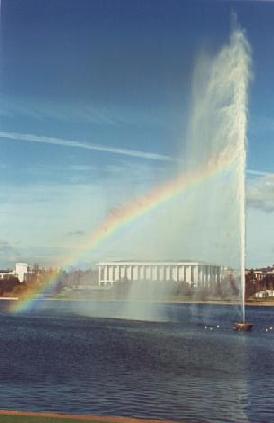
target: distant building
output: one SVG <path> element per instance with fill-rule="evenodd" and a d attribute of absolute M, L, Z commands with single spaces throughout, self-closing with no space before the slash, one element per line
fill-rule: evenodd
<path fill-rule="evenodd" d="M 25 263 L 16 263 L 15 270 L 8 269 L 4 270 L 0 270 L 0 279 L 6 279 L 14 277 L 17 277 L 20 283 L 24 282 L 26 280 L 26 276 L 27 276 L 29 272 L 29 268 L 27 264 Z"/>
<path fill-rule="evenodd" d="M 218 285 L 223 277 L 224 268 L 221 266 L 201 263 L 197 262 L 177 261 L 158 262 L 132 261 L 110 261 L 108 262 L 102 262 L 98 263 L 98 284 L 101 286 L 113 285 L 120 281 L 136 281 L 140 280 L 157 281 L 163 281 L 184 282 L 195 288 L 206 288 Z"/>
<path fill-rule="evenodd" d="M 13 270 L 7 269 L 5 270 L 0 270 L 0 279 L 8 279 L 10 277 L 14 277 L 15 275 L 15 271 Z"/>
<path fill-rule="evenodd" d="M 260 291 L 255 293 L 255 298 L 259 298 L 259 299 L 261 298 L 274 297 L 274 290 L 263 290 L 265 291 Z"/>
<path fill-rule="evenodd" d="M 255 270 L 254 273 L 255 278 L 258 280 L 262 280 L 265 276 L 266 273 L 260 270 Z"/>
<path fill-rule="evenodd" d="M 256 269 L 251 269 L 246 272 L 246 294 L 247 298 L 253 296 L 256 298 L 274 297 L 274 266 L 268 266 L 268 267 Z"/>
<path fill-rule="evenodd" d="M 16 263 L 15 273 L 18 278 L 19 282 L 24 282 L 27 274 L 28 274 L 28 265 L 25 263 Z"/>

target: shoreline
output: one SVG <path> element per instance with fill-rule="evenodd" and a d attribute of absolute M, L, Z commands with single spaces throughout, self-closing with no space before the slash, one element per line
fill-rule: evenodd
<path fill-rule="evenodd" d="M 0 410 L 0 422 L 1 420 L 1 416 L 20 417 L 32 417 L 34 418 L 39 417 L 46 418 L 46 421 L 51 421 L 48 419 L 54 419 L 52 421 L 61 420 L 70 420 L 75 422 L 84 421 L 98 423 L 96 422 L 117 423 L 177 423 L 173 420 L 164 420 L 136 418 L 131 417 L 109 416 L 85 415 L 80 415 L 66 414 L 55 412 L 30 412 L 11 410 Z"/>
<path fill-rule="evenodd" d="M 6 297 L 0 297 L 0 300 L 7 301 L 18 301 L 19 299 L 19 297 L 8 297 L 4 296 Z"/>
<path fill-rule="evenodd" d="M 206 301 L 198 300 L 182 300 L 182 299 L 151 301 L 137 299 L 133 302 L 147 303 L 156 304 L 164 304 L 168 305 L 177 304 L 186 304 L 209 305 L 222 305 L 241 306 L 240 302 L 221 300 L 204 300 Z M 81 302 L 85 302 L 89 301 L 96 302 L 107 302 L 111 303 L 116 302 L 127 302 L 127 299 L 119 299 L 85 298 L 68 298 L 70 297 L 59 298 L 53 297 L 41 298 L 37 296 L 38 301 L 46 301 Z M 256 300 L 252 301 L 247 301 L 244 306 L 249 306 L 254 307 L 258 306 L 269 307 L 274 307 L 274 299 L 270 301 L 260 301 Z M 0 297 L 0 301 L 20 301 L 20 297 L 10 297 L 6 296 L 4 297 Z"/>

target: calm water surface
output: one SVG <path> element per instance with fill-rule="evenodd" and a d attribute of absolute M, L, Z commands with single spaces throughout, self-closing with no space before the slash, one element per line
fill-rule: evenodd
<path fill-rule="evenodd" d="M 0 351 L 0 409 L 42 410 L 84 414 L 116 415 L 181 420 L 188 422 L 247 422 L 270 423 L 274 421 L 274 308 L 248 308 L 247 318 L 256 325 L 252 333 L 239 334 L 231 330 L 232 323 L 239 318 L 237 309 L 230 306 L 188 305 L 154 305 L 154 315 L 164 321 L 142 321 L 110 318 L 110 316 L 122 316 L 121 311 L 125 305 L 118 303 L 102 303 L 98 305 L 88 302 L 56 302 L 46 301 L 30 312 L 17 315 L 8 314 L 5 310 L 5 304 L 1 302 Z M 273 331 L 268 328 L 273 325 Z"/>

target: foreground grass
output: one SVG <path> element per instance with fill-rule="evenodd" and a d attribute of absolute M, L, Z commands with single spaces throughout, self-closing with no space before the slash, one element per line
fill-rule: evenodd
<path fill-rule="evenodd" d="M 79 420 L 63 419 L 58 419 L 47 417 L 42 417 L 34 416 L 36 417 L 24 416 L 0 416 L 0 422 L 3 423 L 52 423 L 56 422 L 61 423 L 66 423 L 79 422 Z"/>
<path fill-rule="evenodd" d="M 87 416 L 83 415 L 79 416 L 67 415 L 62 415 L 51 413 L 42 413 L 24 412 L 8 411 L 0 410 L 0 423 L 79 423 L 83 422 L 98 423 L 163 423 L 165 421 L 154 420 L 146 420 L 133 418 L 129 417 L 91 416 Z M 166 423 L 176 423 L 167 420 L 165 420 Z"/>
<path fill-rule="evenodd" d="M 37 416 L 20 416 L 0 415 L 0 423 L 56 423 L 74 423 L 83 422 L 83 420 L 76 419 L 70 418 L 64 418 Z M 96 423 L 102 423 L 97 420 L 89 419 L 91 420 L 86 420 L 87 422 Z M 113 420 L 113 423 L 115 423 L 115 420 Z"/>

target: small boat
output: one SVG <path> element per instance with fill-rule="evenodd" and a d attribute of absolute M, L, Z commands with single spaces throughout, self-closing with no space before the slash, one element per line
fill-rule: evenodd
<path fill-rule="evenodd" d="M 250 323 L 238 322 L 239 323 L 234 323 L 233 328 L 234 331 L 251 331 L 251 329 L 252 329 L 254 325 Z"/>

